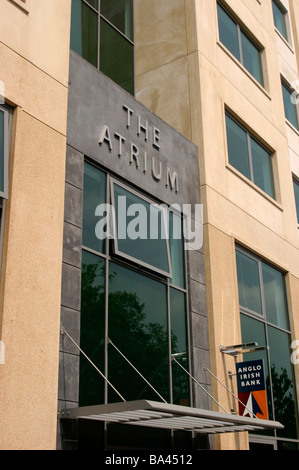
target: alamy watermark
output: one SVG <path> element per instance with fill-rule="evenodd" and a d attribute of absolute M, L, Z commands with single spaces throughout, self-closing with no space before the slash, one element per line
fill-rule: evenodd
<path fill-rule="evenodd" d="M 299 364 L 299 340 L 294 340 L 291 345 L 291 350 L 292 348 L 293 352 L 291 356 L 291 362 L 295 365 Z"/>
<path fill-rule="evenodd" d="M 175 204 L 168 206 L 165 204 L 153 204 L 145 205 L 141 203 L 129 204 L 126 196 L 118 196 L 117 201 L 118 210 L 116 211 L 113 205 L 104 203 L 98 205 L 95 211 L 95 216 L 100 217 L 95 227 L 95 234 L 98 239 L 139 240 L 148 240 L 169 239 L 171 234 L 172 240 L 182 240 L 186 251 L 201 249 L 203 244 L 203 206 L 200 204 L 183 204 L 182 206 Z M 172 221 L 170 216 L 171 212 L 173 214 Z"/>

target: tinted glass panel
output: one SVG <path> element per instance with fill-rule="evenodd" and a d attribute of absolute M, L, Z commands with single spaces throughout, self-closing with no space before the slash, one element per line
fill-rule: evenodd
<path fill-rule="evenodd" d="M 171 283 L 179 287 L 185 288 L 185 258 L 182 219 L 177 215 L 170 211 L 169 216 L 169 229 L 170 249 L 172 272 L 172 276 Z"/>
<path fill-rule="evenodd" d="M 93 65 L 97 67 L 98 57 L 98 15 L 87 5 L 80 0 L 72 0 L 71 34 L 71 40 L 70 47 L 76 52 Z"/>
<path fill-rule="evenodd" d="M 299 129 L 297 110 L 297 106 L 292 101 L 292 94 L 290 90 L 283 84 L 282 85 L 283 96 L 285 113 L 286 118 L 295 128 Z"/>
<path fill-rule="evenodd" d="M 218 14 L 219 32 L 219 36 L 220 40 L 235 57 L 240 61 L 240 54 L 238 38 L 238 34 L 237 25 L 230 16 L 226 13 L 222 7 L 218 3 Z"/>
<path fill-rule="evenodd" d="M 271 155 L 260 145 L 253 139 L 251 137 L 251 148 L 253 169 L 254 179 L 254 183 L 258 186 L 270 196 L 275 199 L 274 185 L 273 182 L 272 159 Z"/>
<path fill-rule="evenodd" d="M 128 38 L 133 39 L 133 0 L 101 0 L 101 14 L 107 18 L 111 23 L 128 37 Z"/>
<path fill-rule="evenodd" d="M 101 20 L 100 35 L 100 70 L 113 80 L 119 85 L 127 91 L 132 94 L 134 93 L 134 50 L 133 45 L 116 30 L 112 27 L 104 20 Z"/>
<path fill-rule="evenodd" d="M 0 109 L 0 191 L 4 191 L 4 114 Z"/>
<path fill-rule="evenodd" d="M 243 65 L 259 83 L 263 85 L 263 81 L 261 61 L 260 51 L 245 34 L 241 31 L 242 50 L 243 56 Z"/>
<path fill-rule="evenodd" d="M 251 179 L 249 159 L 248 145 L 247 134 L 236 122 L 227 115 L 226 114 L 226 119 L 227 139 L 228 149 L 229 163 L 249 179 Z"/>
<path fill-rule="evenodd" d="M 253 259 L 238 251 L 236 253 L 238 278 L 239 296 L 240 305 L 257 313 L 262 314 L 262 307 L 260 287 L 260 283 L 258 263 Z"/>
<path fill-rule="evenodd" d="M 262 263 L 263 280 L 266 314 L 267 321 L 272 323 L 282 328 L 289 329 L 287 306 L 285 287 L 285 280 L 283 275 L 279 271 L 264 263 Z"/>
<path fill-rule="evenodd" d="M 105 248 L 105 239 L 99 239 L 96 235 L 96 227 L 99 222 L 103 227 L 103 233 L 108 231 L 108 228 L 104 222 L 106 221 L 106 213 L 102 211 L 103 217 L 98 218 L 95 214 L 96 209 L 100 204 L 104 204 L 106 200 L 106 175 L 101 171 L 86 162 L 84 165 L 84 182 L 83 215 L 83 245 L 99 252 L 104 252 Z M 97 231 L 98 237 L 99 235 L 99 231 Z"/>
<path fill-rule="evenodd" d="M 299 184 L 294 180 L 293 182 L 294 186 L 294 190 L 295 198 L 297 213 L 297 220 L 299 225 Z"/>
<path fill-rule="evenodd" d="M 268 330 L 271 364 L 272 385 L 273 389 L 275 414 L 275 419 L 281 422 L 286 428 L 282 430 L 278 430 L 278 436 L 282 436 L 290 438 L 298 438 L 298 431 L 296 426 L 297 416 L 297 410 L 295 396 L 293 369 L 290 359 L 291 354 L 290 341 L 290 336 L 287 334 L 275 328 L 269 327 Z"/>
<path fill-rule="evenodd" d="M 170 273 L 170 269 L 168 255 L 168 244 L 166 238 L 165 224 L 166 220 L 163 215 L 162 211 L 156 208 L 151 204 L 116 184 L 113 184 L 114 192 L 116 216 L 118 253 L 128 256 L 135 260 L 157 269 L 166 273 Z"/>
<path fill-rule="evenodd" d="M 181 363 L 184 368 L 188 370 L 188 355 L 187 336 L 186 313 L 186 298 L 183 292 L 171 288 L 170 291 L 171 338 L 172 354 L 185 353 L 181 356 L 176 357 L 176 360 Z M 186 373 L 177 363 L 173 362 L 172 364 L 173 384 L 173 403 L 187 406 L 189 405 L 189 379 Z"/>
<path fill-rule="evenodd" d="M 285 14 L 278 6 L 275 1 L 272 1 L 272 2 L 274 21 L 275 26 L 285 39 L 288 40 Z"/>
<path fill-rule="evenodd" d="M 167 316 L 167 293 L 165 285 L 147 277 L 113 263 L 110 263 L 109 304 L 109 337 L 115 345 L 130 361 L 161 395 L 166 401 L 169 397 L 169 374 Z M 159 397 L 133 369 L 115 349 L 110 344 L 109 349 L 109 379 L 126 400 L 150 399 L 160 401 Z M 109 401 L 119 401 L 119 397 L 110 388 Z"/>
<path fill-rule="evenodd" d="M 81 305 L 81 317 L 80 346 L 84 352 L 101 371 L 104 372 L 104 352 L 105 330 L 105 261 L 98 257 L 83 250 L 82 257 Z M 100 375 L 84 356 L 80 354 L 80 365 L 79 398 L 80 406 L 99 404 L 104 403 L 104 381 Z"/>
<path fill-rule="evenodd" d="M 98 6 L 99 0 L 86 0 L 87 2 L 88 3 L 94 8 L 97 10 L 98 10 Z"/>

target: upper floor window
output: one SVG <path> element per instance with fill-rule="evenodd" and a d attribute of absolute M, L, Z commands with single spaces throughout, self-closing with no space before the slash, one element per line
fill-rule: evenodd
<path fill-rule="evenodd" d="M 283 80 L 282 82 L 282 90 L 284 106 L 286 119 L 298 130 L 299 130 L 298 105 L 297 106 L 298 101 L 298 96 L 295 91 L 290 88 Z"/>
<path fill-rule="evenodd" d="M 272 163 L 272 155 L 270 151 L 265 148 L 262 144 L 257 141 L 253 135 L 249 132 L 230 115 L 226 112 L 226 121 L 227 139 L 229 163 L 241 173 L 259 187 L 272 198 L 275 198 L 274 181 Z"/>
<path fill-rule="evenodd" d="M 291 345 L 291 337 L 285 275 L 280 271 L 260 258 L 238 246 L 236 250 L 237 278 L 238 282 L 242 340 L 243 343 L 257 342 L 259 346 L 269 349 L 246 354 L 246 360 L 264 359 L 265 375 L 267 392 L 269 417 L 280 422 L 284 425 L 284 429 L 276 431 L 274 435 L 280 448 L 286 448 L 290 445 L 298 446 L 298 415 L 296 391 L 296 384 L 294 378 L 294 370 L 291 361 L 292 350 Z M 289 444 L 284 438 L 297 440 Z"/>
<path fill-rule="evenodd" d="M 72 0 L 71 41 L 71 48 L 96 67 L 128 92 L 134 95 L 134 59 L 133 26 L 133 0 Z"/>
<path fill-rule="evenodd" d="M 285 9 L 278 1 L 274 0 L 272 0 L 272 7 L 273 11 L 274 23 L 276 28 L 284 38 L 288 41 L 288 36 L 286 19 L 286 15 L 287 13 Z"/>
<path fill-rule="evenodd" d="M 220 3 L 217 4 L 218 10 L 219 38 L 222 43 L 261 85 L 264 85 L 261 56 L 261 48 L 253 41 L 236 20 Z"/>
<path fill-rule="evenodd" d="M 299 182 L 295 179 L 293 179 L 294 192 L 295 198 L 296 207 L 297 213 L 297 221 L 299 225 Z"/>

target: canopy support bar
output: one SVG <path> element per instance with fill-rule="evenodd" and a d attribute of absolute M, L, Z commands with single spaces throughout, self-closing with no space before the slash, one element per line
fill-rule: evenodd
<path fill-rule="evenodd" d="M 145 378 L 138 370 L 128 359 L 114 344 L 111 340 L 112 339 L 108 338 L 108 343 L 112 345 L 116 350 L 128 363 L 141 377 L 152 389 L 161 399 L 164 403 L 168 403 L 166 401 L 157 391 Z"/>
<path fill-rule="evenodd" d="M 127 402 L 117 390 L 109 381 L 105 376 L 96 366 L 84 352 L 76 343 L 66 331 L 62 326 L 61 330 L 61 335 L 65 334 L 77 348 L 84 356 L 90 363 L 101 376 L 110 386 L 117 394 L 121 399 L 123 402 Z"/>
<path fill-rule="evenodd" d="M 225 413 L 229 414 L 211 394 L 195 379 L 182 365 L 178 362 L 174 356 L 173 354 L 172 356 L 172 360 L 178 364 L 193 381 L 211 398 Z"/>
<path fill-rule="evenodd" d="M 209 372 L 226 390 L 243 406 L 244 406 L 245 409 L 249 411 L 250 415 L 253 415 L 254 418 L 258 419 L 256 415 L 254 414 L 252 410 L 249 410 L 245 404 L 224 384 L 206 367 L 203 367 L 204 370 Z"/>

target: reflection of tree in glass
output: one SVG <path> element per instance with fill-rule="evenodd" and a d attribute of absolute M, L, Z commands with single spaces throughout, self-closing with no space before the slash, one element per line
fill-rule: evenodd
<path fill-rule="evenodd" d="M 104 287 L 105 271 L 105 263 L 99 258 L 98 263 L 91 264 L 83 263 L 82 267 L 81 290 L 81 320 L 80 343 L 81 348 L 98 368 L 103 372 L 104 368 L 105 310 L 105 291 Z M 104 395 L 103 380 L 99 374 L 84 356 L 80 355 L 79 401 L 81 406 L 103 403 Z"/>
<path fill-rule="evenodd" d="M 274 401 L 275 415 L 275 419 L 280 422 L 285 426 L 285 429 L 279 432 L 280 435 L 291 438 L 298 438 L 296 420 L 296 406 L 293 394 L 293 383 L 286 369 L 281 367 L 281 374 L 278 373 L 274 365 L 272 365 L 271 370 L 273 389 Z"/>
<path fill-rule="evenodd" d="M 163 325 L 156 322 L 149 322 L 145 310 L 145 304 L 140 302 L 137 294 L 119 290 L 109 292 L 109 337 L 117 347 L 160 394 L 168 401 L 169 395 L 168 340 L 167 330 Z M 160 400 L 158 396 L 119 354 L 110 345 L 109 352 L 109 377 L 111 381 L 127 400 L 146 399 Z M 110 396 L 111 402 L 118 399 L 112 392 Z"/>
<path fill-rule="evenodd" d="M 147 317 L 144 303 L 140 302 L 137 293 L 128 292 L 120 290 L 114 291 L 110 290 L 109 295 L 109 329 L 108 336 L 115 345 L 143 375 L 165 400 L 169 402 L 169 359 L 168 332 L 166 327 L 157 322 L 150 322 Z M 105 263 L 100 257 L 98 263 L 82 264 L 81 312 L 81 348 L 102 372 L 104 371 L 105 319 Z M 144 399 L 161 400 L 158 396 L 110 344 L 108 354 L 109 379 L 118 391 L 128 400 Z M 82 355 L 80 361 L 80 406 L 103 403 L 104 399 L 104 382 L 98 373 Z M 181 398 L 185 401 L 189 396 L 188 377 L 177 364 L 173 369 L 173 387 L 175 402 L 179 403 Z M 109 401 L 119 401 L 118 395 L 109 387 Z M 172 333 L 171 338 L 173 352 L 177 352 L 177 337 Z M 109 284 L 113 282 L 118 273 L 109 274 Z M 181 363 L 187 369 L 187 360 Z"/>

